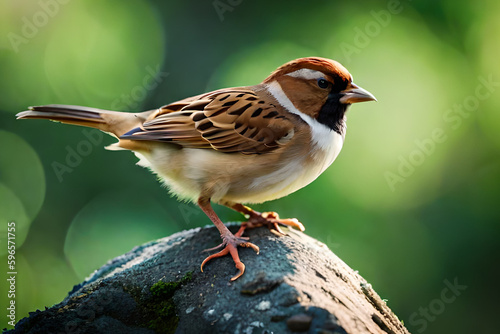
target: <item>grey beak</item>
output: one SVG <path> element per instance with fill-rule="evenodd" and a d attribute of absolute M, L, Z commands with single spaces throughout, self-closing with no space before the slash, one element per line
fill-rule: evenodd
<path fill-rule="evenodd" d="M 340 93 L 344 95 L 340 98 L 340 102 L 345 104 L 349 104 L 368 101 L 377 101 L 377 100 L 371 93 L 364 89 L 352 83 L 351 83 L 350 87 Z"/>

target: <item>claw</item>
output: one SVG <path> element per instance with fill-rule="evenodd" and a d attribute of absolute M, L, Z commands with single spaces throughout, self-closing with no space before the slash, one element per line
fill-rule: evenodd
<path fill-rule="evenodd" d="M 249 238 L 241 236 L 247 227 L 246 223 L 242 225 L 236 234 L 231 233 L 213 210 L 210 204 L 210 197 L 200 197 L 198 200 L 198 204 L 203 211 L 204 211 L 220 232 L 223 242 L 219 245 L 213 248 L 209 249 L 210 250 L 218 249 L 224 247 L 222 250 L 215 254 L 211 255 L 204 259 L 199 269 L 203 272 L 204 265 L 212 259 L 224 256 L 230 253 L 236 267 L 239 271 L 239 273 L 231 278 L 231 282 L 240 277 L 245 272 L 245 266 L 239 258 L 237 247 L 239 246 L 251 248 L 259 254 L 259 247 L 247 241 Z"/>
<path fill-rule="evenodd" d="M 278 237 L 282 237 L 286 235 L 281 229 L 278 225 L 274 225 L 273 228 L 270 229 L 270 232 L 274 234 L 274 235 Z"/>
<path fill-rule="evenodd" d="M 245 231 L 245 226 L 242 226 L 238 232 L 234 236 L 237 238 L 229 239 L 224 239 L 224 243 L 214 248 L 219 248 L 225 245 L 225 248 L 219 252 L 211 255 L 204 259 L 200 267 L 200 268 L 203 273 L 203 268 L 206 263 L 215 258 L 221 257 L 226 255 L 229 253 L 233 259 L 236 267 L 240 272 L 233 277 L 229 280 L 233 281 L 242 276 L 245 270 L 245 265 L 241 261 L 238 253 L 237 246 L 252 248 L 258 255 L 260 250 L 259 247 L 252 243 L 242 241 L 242 239 L 247 240 L 249 239 L 240 236 Z"/>
<path fill-rule="evenodd" d="M 305 229 L 302 223 L 297 220 L 298 219 L 293 218 L 291 219 L 282 219 L 281 218 L 280 223 L 290 226 L 294 227 L 299 230 L 303 232 Z"/>
<path fill-rule="evenodd" d="M 237 247 L 243 247 L 252 248 L 258 255 L 260 251 L 259 247 L 252 243 L 248 242 L 249 237 L 242 237 L 246 228 L 254 228 L 262 226 L 267 226 L 274 235 L 281 236 L 287 235 L 281 230 L 280 225 L 283 225 L 295 228 L 301 231 L 305 230 L 303 225 L 296 219 L 280 219 L 278 214 L 274 212 L 267 212 L 261 213 L 253 210 L 241 204 L 228 202 L 221 203 L 243 214 L 249 218 L 248 221 L 244 222 L 236 233 L 232 234 L 224 225 L 210 206 L 209 199 L 205 198 L 199 198 L 198 204 L 216 226 L 221 233 L 221 237 L 224 241 L 219 245 L 204 251 L 223 249 L 218 252 L 211 255 L 204 259 L 200 267 L 202 273 L 204 265 L 213 259 L 230 254 L 239 273 L 229 279 L 233 281 L 242 276 L 245 270 L 245 266 L 239 258 Z"/>
<path fill-rule="evenodd" d="M 278 225 L 283 225 L 295 228 L 301 231 L 305 230 L 304 225 L 294 218 L 290 219 L 280 219 L 278 214 L 275 212 L 267 212 L 261 213 L 254 211 L 250 212 L 250 217 L 247 223 L 247 227 L 251 228 L 266 225 L 268 226 L 272 233 L 278 236 L 282 236 L 286 235 L 281 229 Z"/>
<path fill-rule="evenodd" d="M 201 265 L 201 272 L 203 272 L 203 266 L 212 259 L 215 258 L 221 257 L 226 255 L 230 252 L 229 251 L 226 246 L 226 248 L 225 248 L 219 252 L 215 254 L 213 254 L 204 259 L 204 260 Z"/>
<path fill-rule="evenodd" d="M 241 246 L 249 248 L 251 248 L 257 253 L 255 254 L 259 254 L 260 250 L 260 248 L 256 245 L 252 243 L 248 242 L 244 244 L 239 245 Z"/>
<path fill-rule="evenodd" d="M 245 271 L 245 265 L 241 262 L 235 264 L 236 267 L 239 271 L 239 273 L 232 277 L 231 277 L 230 281 L 234 281 L 243 275 Z"/>

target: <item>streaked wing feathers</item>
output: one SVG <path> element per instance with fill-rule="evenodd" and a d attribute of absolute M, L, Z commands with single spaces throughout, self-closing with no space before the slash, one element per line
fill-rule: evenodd
<path fill-rule="evenodd" d="M 177 103 L 160 108 L 153 118 L 145 122 L 142 126 L 131 131 L 120 138 L 124 139 L 162 141 L 172 142 L 184 147 L 199 148 L 212 148 L 221 152 L 230 153 L 238 152 L 246 154 L 254 154 L 267 152 L 277 148 L 292 137 L 294 132 L 294 124 L 272 104 L 261 99 L 252 90 L 234 90 L 218 91 L 212 94 L 201 96 L 197 99 L 189 101 L 184 100 Z"/>

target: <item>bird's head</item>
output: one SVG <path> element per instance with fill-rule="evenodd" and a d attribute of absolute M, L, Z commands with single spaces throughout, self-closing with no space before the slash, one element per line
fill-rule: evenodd
<path fill-rule="evenodd" d="M 293 108 L 338 132 L 340 123 L 343 119 L 348 106 L 354 103 L 368 101 L 376 101 L 375 97 L 367 91 L 353 83 L 351 75 L 344 66 L 333 60 L 317 57 L 308 57 L 294 60 L 282 65 L 267 78 L 263 82 L 276 98 L 281 96 L 283 100 L 289 100 L 293 106 L 285 106 L 289 111 L 294 112 Z"/>

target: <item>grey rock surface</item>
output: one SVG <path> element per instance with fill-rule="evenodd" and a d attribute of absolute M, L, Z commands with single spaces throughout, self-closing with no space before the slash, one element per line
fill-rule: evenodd
<path fill-rule="evenodd" d="M 246 266 L 245 275 L 233 282 L 228 281 L 237 271 L 230 256 L 212 260 L 200 273 L 200 264 L 207 254 L 201 251 L 219 243 L 219 234 L 213 226 L 186 231 L 140 246 L 125 254 L 112 260 L 95 272 L 84 282 L 76 286 L 62 302 L 44 310 L 31 313 L 29 317 L 22 319 L 10 333 L 240 333 L 361 333 L 409 333 L 366 281 L 321 243 L 300 232 L 289 230 L 287 236 L 277 237 L 263 227 L 244 232 L 260 249 L 260 255 L 247 248 L 240 248 L 240 257 Z M 238 227 L 232 226 L 234 232 Z"/>

